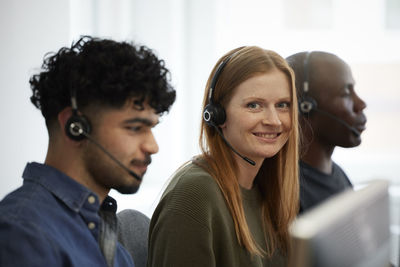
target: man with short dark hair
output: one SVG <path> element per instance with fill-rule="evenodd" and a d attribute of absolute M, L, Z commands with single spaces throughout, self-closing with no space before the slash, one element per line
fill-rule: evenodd
<path fill-rule="evenodd" d="M 168 111 L 175 100 L 175 92 L 169 83 L 169 72 L 151 50 L 143 46 L 138 47 L 128 43 L 87 37 L 82 38 L 69 48 L 63 47 L 56 53 L 47 55 L 42 66 L 42 71 L 31 77 L 30 82 L 33 93 L 31 100 L 34 105 L 40 109 L 45 119 L 49 135 L 49 146 L 44 164 L 36 163 L 28 163 L 23 174 L 24 182 L 22 186 L 5 197 L 0 203 L 0 266 L 134 266 L 131 257 L 117 240 L 116 201 L 107 195 L 112 188 L 122 193 L 135 193 L 139 187 L 144 174 L 151 161 L 151 155 L 159 150 L 152 132 L 153 127 L 157 125 L 162 114 Z"/>
<path fill-rule="evenodd" d="M 361 142 L 361 133 L 365 130 L 366 118 L 363 112 L 367 104 L 356 94 L 354 86 L 355 84 L 350 67 L 342 59 L 331 53 L 317 51 L 313 52 L 303 52 L 292 55 L 286 59 L 295 72 L 299 104 L 300 123 L 303 141 L 302 139 L 300 170 L 300 213 L 313 207 L 337 193 L 353 186 L 344 171 L 333 161 L 331 157 L 336 146 L 349 148 L 358 146 Z"/>

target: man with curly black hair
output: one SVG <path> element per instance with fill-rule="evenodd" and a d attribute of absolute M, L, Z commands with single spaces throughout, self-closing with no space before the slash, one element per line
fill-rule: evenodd
<path fill-rule="evenodd" d="M 151 50 L 144 46 L 135 46 L 129 43 L 84 36 L 69 48 L 64 47 L 57 52 L 46 56 L 40 73 L 32 76 L 30 82 L 33 93 L 31 100 L 34 105 L 39 108 L 44 116 L 49 135 L 49 146 L 44 164 L 34 162 L 27 164 L 23 174 L 24 182 L 22 186 L 4 198 L 0 203 L 0 266 L 134 266 L 131 257 L 117 240 L 116 202 L 108 194 L 111 188 L 123 193 L 135 193 L 151 160 L 150 156 L 159 150 L 151 129 L 157 125 L 160 117 L 169 110 L 175 99 L 175 92 L 169 82 L 169 71 L 165 68 L 163 60 L 159 60 Z"/>

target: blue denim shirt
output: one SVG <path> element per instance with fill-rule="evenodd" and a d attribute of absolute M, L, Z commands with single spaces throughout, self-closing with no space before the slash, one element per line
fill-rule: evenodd
<path fill-rule="evenodd" d="M 96 194 L 59 171 L 49 166 L 37 163 L 28 163 L 23 174 L 24 182 L 22 186 L 5 197 L 0 203 L 0 266 L 4 267 L 13 266 L 53 266 L 66 266 L 87 267 L 109 266 L 100 245 L 109 242 L 106 238 L 113 235 L 101 233 L 106 228 L 101 215 L 106 206 L 106 213 L 110 214 L 110 205 L 115 217 L 116 203 L 111 197 L 107 197 L 101 205 Z M 116 267 L 129 266 L 134 266 L 132 258 L 118 242 L 113 247 L 111 265 Z M 105 254 L 109 253 L 110 247 Z"/>

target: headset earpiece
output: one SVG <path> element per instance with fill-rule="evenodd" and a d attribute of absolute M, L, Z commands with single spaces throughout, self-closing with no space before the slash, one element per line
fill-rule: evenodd
<path fill-rule="evenodd" d="M 86 135 L 91 133 L 91 126 L 88 119 L 85 117 L 81 115 L 72 115 L 68 120 L 65 126 L 65 131 L 68 137 L 73 140 L 76 141 L 80 141 L 84 139 L 85 139 L 85 137 L 84 132 Z"/>
<path fill-rule="evenodd" d="M 205 108 L 203 114 L 203 118 L 206 123 L 211 126 L 217 126 L 221 125 L 225 122 L 226 118 L 226 116 L 224 108 L 219 104 L 207 104 Z"/>
<path fill-rule="evenodd" d="M 217 127 L 225 122 L 226 118 L 226 114 L 224 109 L 219 103 L 215 103 L 213 99 L 214 90 L 221 72 L 230 59 L 238 52 L 235 52 L 222 61 L 217 68 L 214 75 L 211 80 L 208 99 L 208 103 L 204 109 L 203 114 L 203 118 L 207 125 Z"/>
<path fill-rule="evenodd" d="M 317 103 L 315 99 L 307 95 L 300 99 L 299 104 L 299 109 L 301 113 L 301 114 L 305 115 L 310 113 L 311 111 L 316 109 L 317 107 Z"/>
<path fill-rule="evenodd" d="M 316 109 L 317 107 L 317 102 L 314 98 L 309 95 L 309 86 L 310 80 L 309 78 L 310 74 L 309 63 L 312 52 L 307 52 L 307 53 L 304 60 L 304 73 L 303 88 L 302 96 L 300 96 L 299 103 L 298 105 L 300 113 L 304 115 L 310 114 L 311 111 Z"/>

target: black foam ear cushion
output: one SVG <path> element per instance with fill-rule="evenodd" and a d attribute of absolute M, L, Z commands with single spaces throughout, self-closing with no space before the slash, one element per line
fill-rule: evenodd
<path fill-rule="evenodd" d="M 217 104 L 208 104 L 205 108 L 203 114 L 203 118 L 205 122 L 209 125 L 214 126 L 218 126 L 224 123 L 226 119 L 226 116 L 224 108 L 221 105 Z"/>
<path fill-rule="evenodd" d="M 299 100 L 299 110 L 301 113 L 302 114 L 308 114 L 313 110 L 317 108 L 317 103 L 315 99 L 309 96 L 305 96 Z"/>
<path fill-rule="evenodd" d="M 68 137 L 73 140 L 78 141 L 82 141 L 85 137 L 86 136 L 82 133 L 89 134 L 90 134 L 91 130 L 91 126 L 89 121 L 86 117 L 79 115 L 72 115 L 68 120 L 65 126 L 65 131 Z"/>

